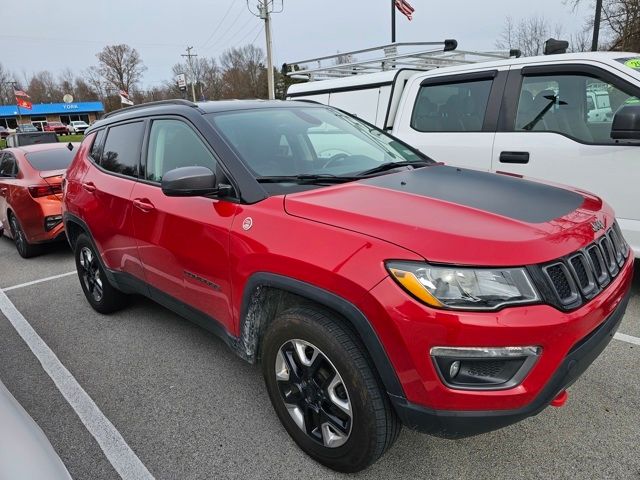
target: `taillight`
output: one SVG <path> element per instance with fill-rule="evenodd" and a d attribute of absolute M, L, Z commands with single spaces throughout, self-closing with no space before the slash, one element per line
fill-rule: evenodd
<path fill-rule="evenodd" d="M 61 184 L 55 184 L 51 185 L 37 185 L 28 187 L 29 192 L 33 198 L 37 198 L 47 196 L 61 194 L 62 190 Z"/>

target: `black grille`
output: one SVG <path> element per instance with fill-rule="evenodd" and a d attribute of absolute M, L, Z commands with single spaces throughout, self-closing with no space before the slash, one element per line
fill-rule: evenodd
<path fill-rule="evenodd" d="M 565 301 L 569 300 L 573 295 L 573 291 L 569 276 L 563 264 L 555 264 L 547 268 L 546 271 L 560 300 Z"/>
<path fill-rule="evenodd" d="M 577 256 L 570 260 L 571 265 L 576 274 L 578 281 L 578 286 L 582 289 L 586 289 L 590 283 L 590 279 L 588 275 L 585 267 L 581 258 Z"/>
<path fill-rule="evenodd" d="M 505 361 L 475 361 L 477 362 L 472 362 L 468 369 L 468 374 L 473 376 L 480 377 L 496 377 L 501 371 L 505 365 Z"/>
<path fill-rule="evenodd" d="M 577 308 L 600 292 L 619 272 L 629 254 L 629 249 L 616 223 L 601 238 L 584 249 L 551 263 L 541 267 L 545 279 L 549 286 L 555 304 L 564 309 L 570 309 Z"/>

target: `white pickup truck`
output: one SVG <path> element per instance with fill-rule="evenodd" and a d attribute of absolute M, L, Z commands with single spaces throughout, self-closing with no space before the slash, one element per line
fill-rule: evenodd
<path fill-rule="evenodd" d="M 389 46 L 384 46 L 385 56 L 373 60 L 343 61 L 349 54 L 341 54 L 340 59 L 325 57 L 297 63 L 290 75 L 297 79 L 304 76 L 314 81 L 292 85 L 287 92 L 287 99 L 315 101 L 337 107 L 388 131 L 438 161 L 462 167 L 527 176 L 578 187 L 599 195 L 614 207 L 621 229 L 636 255 L 640 252 L 640 53 L 594 52 L 496 60 L 494 54 L 472 57 L 471 52 L 458 52 L 445 44 L 444 49 L 424 53 L 389 56 Z M 332 63 L 327 67 L 319 67 L 321 61 Z M 357 52 L 363 55 L 375 49 Z"/>

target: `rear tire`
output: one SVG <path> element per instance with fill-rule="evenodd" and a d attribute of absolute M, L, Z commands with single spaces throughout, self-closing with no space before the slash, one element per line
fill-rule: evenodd
<path fill-rule="evenodd" d="M 41 251 L 40 246 L 29 243 L 17 217 L 12 213 L 10 213 L 9 218 L 11 233 L 19 255 L 24 258 L 30 258 L 38 255 Z"/>
<path fill-rule="evenodd" d="M 80 234 L 77 239 L 74 251 L 77 270 L 81 286 L 87 300 L 94 310 L 100 313 L 105 314 L 111 313 L 123 308 L 126 304 L 127 296 L 123 293 L 111 285 L 106 275 L 93 245 L 89 238 L 86 234 Z"/>
<path fill-rule="evenodd" d="M 263 375 L 272 404 L 285 429 L 303 451 L 323 465 L 341 472 L 356 472 L 364 469 L 379 459 L 396 440 L 401 429 L 401 425 L 363 347 L 355 334 L 322 310 L 306 306 L 289 309 L 277 317 L 266 332 L 263 343 L 262 365 Z"/>

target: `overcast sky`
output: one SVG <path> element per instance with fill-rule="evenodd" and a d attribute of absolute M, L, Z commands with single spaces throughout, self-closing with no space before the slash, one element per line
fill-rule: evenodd
<path fill-rule="evenodd" d="M 78 3 L 43 0 L 8 1 L 3 1 L 0 35 L 0 62 L 23 79 L 23 71 L 28 74 L 45 69 L 58 73 L 67 66 L 77 73 L 96 63 L 95 54 L 106 44 L 127 43 L 139 51 L 147 68 L 143 84 L 151 87 L 171 77 L 171 66 L 179 61 L 186 46 L 194 46 L 194 52 L 201 56 L 216 57 L 227 48 L 252 42 L 264 48 L 265 42 L 260 20 L 250 14 L 245 0 L 89 0 Z M 390 41 L 390 0 L 284 0 L 284 12 L 273 16 L 273 27 L 275 64 L 384 44 Z M 560 0 L 479 0 L 455 1 L 409 0 L 416 9 L 412 23 L 398 13 L 397 41 L 430 41 L 454 38 L 458 40 L 460 49 L 469 50 L 493 49 L 507 15 L 517 19 L 541 14 L 553 23 L 562 25 L 565 37 L 580 29 L 591 12 L 586 7 L 574 12 Z"/>

